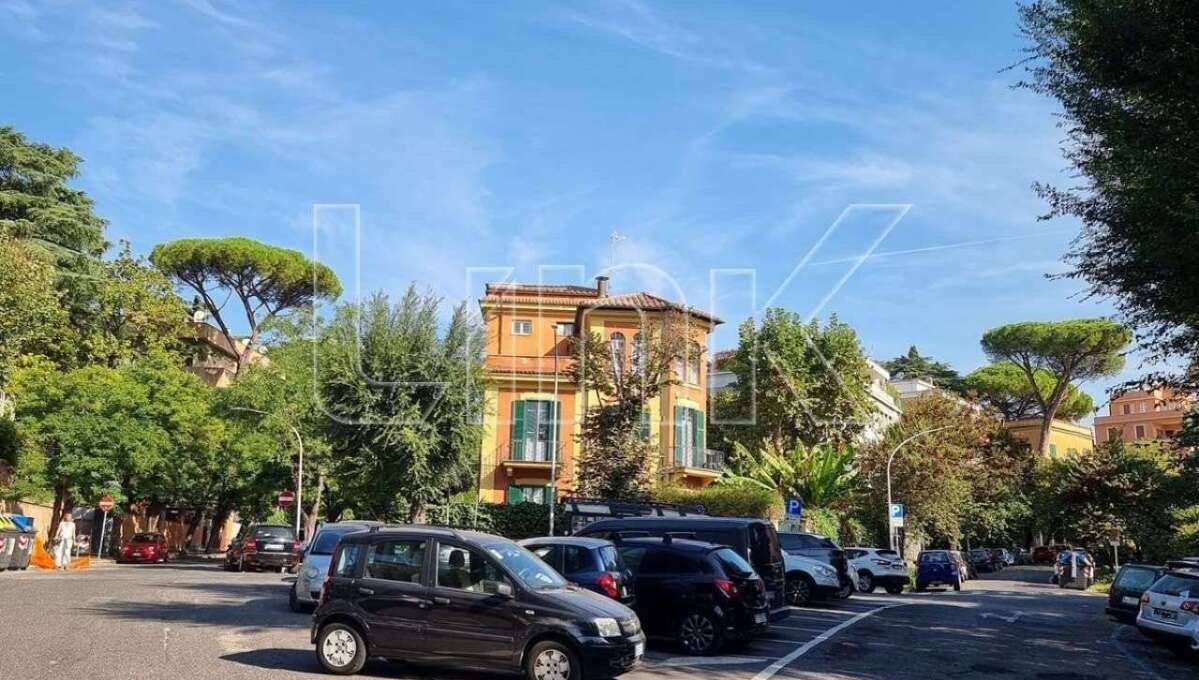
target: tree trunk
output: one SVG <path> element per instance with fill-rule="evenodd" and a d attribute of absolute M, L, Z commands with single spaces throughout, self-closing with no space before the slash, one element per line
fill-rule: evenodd
<path fill-rule="evenodd" d="M 1049 453 L 1050 437 L 1052 426 L 1053 416 L 1046 415 L 1042 420 L 1039 432 L 1039 441 L 1038 450 L 1040 455 L 1044 456 Z"/>
<path fill-rule="evenodd" d="M 221 530 L 227 519 L 231 510 L 227 508 L 222 508 L 213 515 L 208 538 L 205 548 L 205 552 L 210 553 L 215 552 L 221 547 L 214 545 L 220 536 Z"/>
<path fill-rule="evenodd" d="M 321 472 L 318 476 L 318 482 L 314 501 L 310 512 L 308 516 L 308 520 L 305 532 L 305 540 L 311 541 L 314 534 L 319 515 L 322 498 L 326 482 L 326 476 Z"/>
<path fill-rule="evenodd" d="M 194 510 L 186 526 L 186 531 L 181 549 L 184 551 L 189 551 L 193 544 L 193 539 L 196 531 L 199 527 L 207 511 Z"/>

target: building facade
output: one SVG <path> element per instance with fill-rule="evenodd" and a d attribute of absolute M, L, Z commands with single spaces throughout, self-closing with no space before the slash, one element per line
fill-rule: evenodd
<path fill-rule="evenodd" d="M 1166 388 L 1127 392 L 1110 400 L 1108 414 L 1096 417 L 1094 424 L 1095 438 L 1099 441 L 1121 440 L 1127 442 L 1149 439 L 1158 440 L 1170 439 L 1182 429 L 1185 416 L 1195 407 L 1195 398 Z"/>
<path fill-rule="evenodd" d="M 688 487 L 701 487 L 721 476 L 724 456 L 707 448 L 706 436 L 708 370 L 702 356 L 709 332 L 721 321 L 700 310 L 646 293 L 610 295 L 607 277 L 597 277 L 596 286 L 488 283 L 480 305 L 486 329 L 484 436 L 480 458 L 479 495 L 484 502 L 542 502 L 574 492 L 580 446 L 577 438 L 584 414 L 599 399 L 572 382 L 573 340 L 585 333 L 598 334 L 625 365 L 634 366 L 644 330 L 663 323 L 668 316 L 681 318 L 694 351 L 674 362 L 676 384 L 669 385 L 650 402 L 642 418 L 644 436 L 654 443 L 657 454 L 649 465 L 654 474 Z"/>
<path fill-rule="evenodd" d="M 1064 458 L 1090 454 L 1094 446 L 1091 429 L 1083 425 L 1060 419 L 1054 419 L 1050 430 L 1048 454 L 1050 458 Z M 1004 427 L 1018 438 L 1028 443 L 1034 452 L 1038 450 L 1040 438 L 1041 418 L 1025 418 L 1027 419 L 1004 421 Z"/>

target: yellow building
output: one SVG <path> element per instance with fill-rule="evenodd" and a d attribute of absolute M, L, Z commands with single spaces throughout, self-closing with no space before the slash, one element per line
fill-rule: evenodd
<path fill-rule="evenodd" d="M 1054 418 L 1049 437 L 1049 449 L 1048 454 L 1051 458 L 1068 457 L 1091 453 L 1094 445 L 1091 428 L 1063 420 Z M 1028 443 L 1035 452 L 1038 448 L 1042 420 L 1037 418 L 1006 421 L 1003 426 L 1017 437 Z"/>
<path fill-rule="evenodd" d="M 675 363 L 677 384 L 670 385 L 650 402 L 642 430 L 656 445 L 659 456 L 649 464 L 654 473 L 692 488 L 706 485 L 721 475 L 723 456 L 706 448 L 707 363 L 700 358 L 709 333 L 721 321 L 706 312 L 646 293 L 609 295 L 607 277 L 597 277 L 595 286 L 500 283 L 487 284 L 480 306 L 487 333 L 484 431 L 479 474 L 480 499 L 489 502 L 546 502 L 552 472 L 556 476 L 553 487 L 559 495 L 573 493 L 579 446 L 576 437 L 590 398 L 568 376 L 573 356 L 570 339 L 584 332 L 598 334 L 632 366 L 644 326 L 663 323 L 667 315 L 682 315 L 697 352 Z"/>

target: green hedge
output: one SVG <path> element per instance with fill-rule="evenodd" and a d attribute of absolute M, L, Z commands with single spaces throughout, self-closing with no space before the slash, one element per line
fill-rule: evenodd
<path fill-rule="evenodd" d="M 661 487 L 655 493 L 655 501 L 688 506 L 702 506 L 705 514 L 714 516 L 776 518 L 781 515 L 781 501 L 777 495 L 765 489 L 716 485 L 712 485 L 701 489 L 692 489 L 680 487 Z"/>
<path fill-rule="evenodd" d="M 535 503 L 501 504 L 481 503 L 477 505 L 470 503 L 452 503 L 431 508 L 428 514 L 429 524 L 487 532 L 515 540 L 547 535 L 550 506 Z M 561 506 L 556 506 L 555 533 L 561 535 L 566 533 L 566 520 Z"/>

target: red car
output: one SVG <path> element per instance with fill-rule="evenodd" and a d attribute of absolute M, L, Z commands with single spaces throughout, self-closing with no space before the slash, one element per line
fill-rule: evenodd
<path fill-rule="evenodd" d="M 167 561 L 168 553 L 166 541 L 161 533 L 135 533 L 129 540 L 122 545 L 117 558 L 117 563 L 162 563 Z"/>

